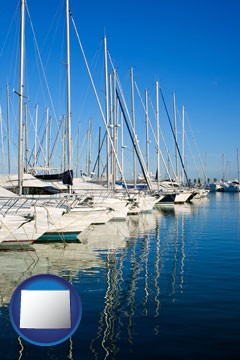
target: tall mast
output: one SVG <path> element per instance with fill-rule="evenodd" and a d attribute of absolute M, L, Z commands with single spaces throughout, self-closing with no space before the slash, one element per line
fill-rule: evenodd
<path fill-rule="evenodd" d="M 38 121 L 38 104 L 36 104 L 35 107 L 35 129 L 34 146 L 34 173 L 35 171 L 37 159 L 37 137 Z"/>
<path fill-rule="evenodd" d="M 185 115 L 185 110 L 183 105 L 182 107 L 182 162 L 183 160 L 182 169 L 182 182 L 184 182 L 184 165 L 185 159 L 184 146 L 185 128 L 184 130 L 185 123 L 184 125 Z"/>
<path fill-rule="evenodd" d="M 76 177 L 80 176 L 79 175 L 79 165 L 80 149 L 80 122 L 78 125 L 78 130 L 77 145 L 77 153 L 76 168 Z"/>
<path fill-rule="evenodd" d="M 69 0 L 66 0 L 66 57 L 67 77 L 67 152 L 68 170 L 72 170 L 73 169 L 72 162 L 72 153 L 71 124 L 71 105 L 70 101 L 71 97 L 70 90 L 70 41 L 69 22 L 69 18 L 70 14 L 69 7 Z M 70 192 L 70 187 L 69 190 Z"/>
<path fill-rule="evenodd" d="M 176 146 L 177 142 L 177 125 L 176 108 L 176 102 L 175 93 L 173 93 L 173 107 L 174 123 L 174 127 L 175 141 L 176 139 L 175 146 L 175 162 L 176 160 L 175 165 L 176 166 L 175 169 L 176 175 L 178 178 L 178 157 L 177 144 Z"/>
<path fill-rule="evenodd" d="M 50 173 L 50 153 L 51 139 L 52 123 L 52 118 L 51 116 L 49 117 L 48 130 L 49 128 L 48 133 L 48 148 L 47 161 L 48 173 Z"/>
<path fill-rule="evenodd" d="M 107 51 L 107 40 L 105 35 L 104 37 L 104 62 L 105 82 L 105 110 L 106 126 L 109 127 L 109 91 L 108 74 L 108 70 Z M 110 165 L 109 156 L 109 133 L 107 133 L 106 140 L 106 165 L 107 185 L 108 189 L 110 185 L 109 173 L 110 173 L 109 169 Z"/>
<path fill-rule="evenodd" d="M 89 177 L 91 177 L 91 172 L 92 156 L 92 119 L 90 119 L 89 130 L 89 154 L 88 161 L 89 161 L 88 165 L 89 173 Z"/>
<path fill-rule="evenodd" d="M 123 121 L 123 115 L 121 111 L 120 116 L 121 132 L 121 166 L 123 174 L 124 172 L 124 148 L 125 150 L 124 141 L 124 131 L 123 124 L 124 126 Z"/>
<path fill-rule="evenodd" d="M 1 145 L 1 149 L 2 165 L 2 173 L 5 173 L 5 168 L 4 164 L 5 164 L 4 154 L 4 150 L 3 133 L 3 126 L 2 122 L 3 122 L 2 114 L 1 105 L 0 107 L 0 131 Z"/>
<path fill-rule="evenodd" d="M 6 84 L 6 92 L 7 108 L 7 124 L 8 140 L 8 171 L 9 175 L 11 173 L 11 169 L 10 150 L 10 114 L 9 97 L 9 91 L 8 84 Z"/>
<path fill-rule="evenodd" d="M 113 140 L 114 132 L 113 127 L 113 77 L 111 72 L 109 75 L 109 126 L 111 137 L 112 143 L 114 143 Z M 109 144 L 109 172 L 111 175 L 111 180 L 113 177 L 113 170 L 114 164 L 113 166 L 114 158 L 113 153 L 112 144 Z"/>
<path fill-rule="evenodd" d="M 24 143 L 25 147 L 25 173 L 28 173 L 28 130 L 27 113 L 27 104 L 25 101 L 24 106 L 24 129 L 25 135 L 24 133 L 25 145 Z"/>
<path fill-rule="evenodd" d="M 100 160 L 101 144 L 101 128 L 99 125 L 99 129 L 98 144 L 98 153 L 97 168 L 97 177 L 99 180 L 100 174 Z"/>
<path fill-rule="evenodd" d="M 116 69 L 114 69 L 113 72 L 113 146 L 115 149 L 117 157 L 118 155 L 118 143 L 117 139 L 118 135 L 118 131 L 117 110 L 117 103 L 116 84 Z M 112 153 L 113 161 L 113 189 L 115 189 L 115 185 L 117 176 L 117 167 L 115 155 L 114 157 Z"/>
<path fill-rule="evenodd" d="M 149 123 L 148 106 L 148 90 L 145 90 L 145 112 L 146 130 L 146 166 L 148 173 L 149 171 L 149 128 L 148 124 Z"/>
<path fill-rule="evenodd" d="M 224 165 L 225 167 L 224 162 L 224 153 L 222 153 L 222 181 L 224 181 L 225 177 L 225 172 Z"/>
<path fill-rule="evenodd" d="M 24 78 L 24 56 L 25 34 L 25 0 L 20 0 L 20 12 L 21 16 L 20 23 L 20 63 L 19 88 L 19 92 L 18 90 L 19 98 L 19 124 L 18 149 L 18 189 L 19 195 L 22 195 L 23 177 L 23 100 Z"/>
<path fill-rule="evenodd" d="M 46 121 L 45 138 L 45 150 L 44 163 L 45 173 L 47 173 L 48 154 L 48 140 L 49 132 L 48 134 L 49 128 L 49 109 L 47 106 L 46 111 Z"/>
<path fill-rule="evenodd" d="M 131 66 L 130 70 L 131 86 L 131 98 L 132 116 L 132 127 L 135 133 L 135 108 L 134 91 L 134 82 L 133 69 Z M 135 147 L 133 143 L 133 174 L 134 188 L 136 188 L 137 179 L 136 178 L 136 156 Z"/>
<path fill-rule="evenodd" d="M 205 152 L 205 156 L 204 169 L 205 183 L 206 185 L 207 183 L 207 152 Z"/>
<path fill-rule="evenodd" d="M 160 133 L 159 116 L 159 83 L 160 82 L 156 81 L 156 124 L 157 142 L 157 180 L 158 186 L 159 188 L 161 176 L 160 161 Z"/>
<path fill-rule="evenodd" d="M 87 176 L 89 176 L 90 178 L 91 172 L 91 147 L 92 129 L 92 119 L 89 119 L 88 126 L 87 137 L 87 141 L 86 158 L 86 170 Z"/>
<path fill-rule="evenodd" d="M 63 173 L 66 169 L 66 159 L 65 144 L 66 128 L 66 117 L 64 114 L 62 124 L 62 171 Z"/>
<path fill-rule="evenodd" d="M 240 179 L 239 176 L 239 156 L 238 147 L 237 150 L 237 173 L 238 179 L 237 177 L 238 181 L 238 183 Z"/>

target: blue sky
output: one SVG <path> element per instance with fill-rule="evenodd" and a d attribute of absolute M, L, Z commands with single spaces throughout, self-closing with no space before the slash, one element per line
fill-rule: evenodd
<path fill-rule="evenodd" d="M 240 70 L 240 28 L 239 24 L 240 8 L 240 0 L 214 0 L 190 1 L 172 0 L 128 1 L 114 2 L 106 0 L 100 1 L 90 1 L 70 0 L 70 7 L 80 35 L 97 87 L 103 106 L 104 100 L 103 48 L 102 41 L 104 33 L 108 36 L 108 47 L 119 75 L 129 105 L 130 104 L 129 67 L 133 67 L 136 81 L 143 98 L 145 89 L 149 90 L 150 98 L 155 102 L 154 86 L 155 80 L 159 81 L 165 97 L 170 115 L 172 116 L 172 92 L 176 93 L 177 106 L 179 113 L 184 104 L 204 164 L 206 158 L 207 173 L 210 178 L 222 176 L 222 153 L 227 177 L 237 177 L 236 150 L 240 144 L 239 138 L 240 122 Z M 27 2 L 52 96 L 54 104 L 57 122 L 66 111 L 65 88 L 64 0 L 44 0 L 40 2 L 29 0 Z M 93 163 L 95 159 L 97 131 L 102 122 L 86 72 L 73 27 L 71 26 L 72 117 L 73 142 L 76 143 L 77 128 L 80 121 L 82 146 L 85 138 L 89 117 L 93 122 Z M 4 125 L 6 121 L 5 85 L 8 81 L 10 89 L 18 88 L 18 0 L 9 0 L 0 4 L 1 23 L 0 46 L 0 101 L 2 108 Z M 33 117 L 35 103 L 39 103 L 39 117 L 43 119 L 46 106 L 50 104 L 42 74 L 36 54 L 28 16 L 26 22 L 26 88 L 29 110 Z M 137 131 L 143 153 L 145 155 L 144 134 L 144 113 L 139 99 L 135 93 Z M 160 119 L 162 128 L 174 162 L 174 149 L 173 142 L 162 103 L 160 103 Z M 11 92 L 12 116 L 12 156 L 16 153 L 17 103 L 16 95 Z M 186 165 L 190 178 L 198 177 L 186 141 Z M 131 147 L 126 136 L 126 171 L 131 177 Z M 153 159 L 150 170 L 155 171 L 155 154 L 153 138 L 150 147 Z M 84 170 L 85 156 L 84 149 L 81 158 L 81 166 Z M 59 160 L 61 150 L 57 150 L 54 162 Z M 186 133 L 190 143 L 193 144 L 188 127 Z M 191 148 L 197 161 L 196 152 L 192 144 Z M 152 112 L 149 116 L 154 125 L 154 117 Z M 29 124 L 29 137 L 32 130 Z M 33 143 L 30 138 L 29 147 Z M 180 122 L 178 125 L 180 137 Z"/>

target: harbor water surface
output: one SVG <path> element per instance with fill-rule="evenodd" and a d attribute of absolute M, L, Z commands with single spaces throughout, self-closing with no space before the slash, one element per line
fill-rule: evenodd
<path fill-rule="evenodd" d="M 83 244 L 43 244 L 35 245 L 28 251 L 8 251 L 0 252 L 0 359 L 127 359 L 239 359 L 240 349 L 240 211 L 239 194 L 216 193 L 190 204 L 167 206 L 149 213 L 130 217 L 127 222 L 113 222 L 91 228 L 88 233 L 83 234 Z M 39 273 L 49 273 L 59 275 L 71 282 L 77 290 L 82 300 L 83 310 L 82 320 L 78 329 L 72 337 L 62 344 L 50 347 L 41 347 L 33 345 L 21 339 L 14 330 L 9 319 L 9 301 L 14 290 L 24 279 Z"/>

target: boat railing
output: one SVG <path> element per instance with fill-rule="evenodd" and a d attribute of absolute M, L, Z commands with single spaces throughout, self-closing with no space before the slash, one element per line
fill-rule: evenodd
<path fill-rule="evenodd" d="M 3 198 L 5 197 L 0 197 L 0 212 L 3 216 L 9 213 L 14 213 L 16 214 L 23 210 L 31 210 L 31 207 L 35 206 L 44 207 L 48 206 L 49 207 L 61 207 L 65 209 L 69 208 L 69 199 L 67 198 L 59 198 L 45 197 L 42 199 L 38 197 L 38 198 L 32 197 L 34 198 L 20 196 L 22 197 L 11 197 Z M 73 201 L 76 199 L 75 198 L 70 200 Z"/>
<path fill-rule="evenodd" d="M 5 215 L 8 213 L 16 213 L 21 209 L 30 209 L 31 205 L 29 203 L 28 198 L 16 197 L 5 198 L 1 197 L 0 199 L 0 203 L 1 205 L 0 210 L 1 214 Z"/>

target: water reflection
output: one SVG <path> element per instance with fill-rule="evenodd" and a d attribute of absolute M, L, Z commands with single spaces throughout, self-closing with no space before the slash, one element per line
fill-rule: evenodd
<path fill-rule="evenodd" d="M 71 336 L 68 341 L 69 341 L 69 350 L 68 357 L 66 357 L 70 360 L 73 360 L 73 342 Z"/>
<path fill-rule="evenodd" d="M 135 341 L 138 334 L 139 320 L 150 322 L 152 326 L 153 335 L 157 336 L 160 331 L 160 315 L 163 304 L 170 299 L 173 303 L 184 292 L 184 267 L 185 261 L 184 240 L 185 208 L 182 213 L 179 208 L 176 215 L 173 210 L 173 216 L 168 217 L 166 222 L 165 210 L 130 218 L 129 221 L 130 237 L 128 252 L 118 255 L 112 253 L 107 256 L 107 265 L 106 280 L 107 286 L 104 298 L 104 306 L 99 317 L 97 335 L 91 342 L 90 349 L 95 359 L 115 359 L 120 349 L 120 343 L 124 343 L 129 349 L 130 354 L 133 350 Z M 161 285 L 165 289 L 161 295 Z M 169 286 L 164 286 L 167 280 Z M 169 289 L 167 293 L 165 288 Z M 128 344 L 125 343 L 125 338 Z"/>
<path fill-rule="evenodd" d="M 161 252 L 160 244 L 161 246 L 160 237 L 160 229 L 159 224 L 157 221 L 155 234 L 156 242 L 156 251 L 154 269 L 154 286 L 156 290 L 156 293 L 154 298 L 155 302 L 155 313 L 154 315 L 155 319 L 158 318 L 160 309 L 160 285 L 159 287 L 161 271 L 160 268 L 160 250 Z M 154 334 L 158 336 L 159 330 L 159 324 L 156 323 L 155 327 L 154 328 Z"/>
<path fill-rule="evenodd" d="M 184 281 L 184 273 L 185 255 L 185 251 L 184 234 L 184 219 L 182 216 L 182 223 L 181 240 L 181 262 L 180 279 L 180 285 L 181 293 L 183 293 Z"/>
<path fill-rule="evenodd" d="M 22 359 L 23 353 L 24 348 L 20 337 L 17 338 L 19 345 L 19 355 L 18 360 L 21 360 Z"/>
<path fill-rule="evenodd" d="M 101 359 L 116 359 L 123 345 L 129 354 L 134 351 L 134 347 L 139 335 L 146 329 L 148 336 L 158 337 L 161 333 L 161 317 L 166 308 L 167 304 L 179 302 L 184 293 L 185 279 L 185 269 L 187 257 L 185 239 L 189 224 L 189 218 L 193 217 L 199 206 L 189 205 L 184 206 L 164 207 L 149 214 L 141 214 L 137 216 L 130 216 L 127 222 L 114 222 L 90 227 L 81 236 L 82 244 L 37 244 L 32 247 L 32 251 L 0 253 L 0 272 L 1 306 L 7 305 L 13 292 L 17 285 L 30 276 L 41 273 L 49 273 L 62 276 L 71 282 L 92 284 L 89 288 L 93 289 L 96 283 L 100 283 L 105 292 L 97 317 L 97 331 L 91 334 L 88 358 Z M 69 359 L 74 358 L 74 340 L 70 339 L 68 344 L 67 355 Z M 24 348 L 20 338 L 18 338 L 18 360 L 23 358 Z M 86 294 L 91 302 L 92 293 L 88 288 Z M 94 304 L 90 310 L 94 311 Z"/>

